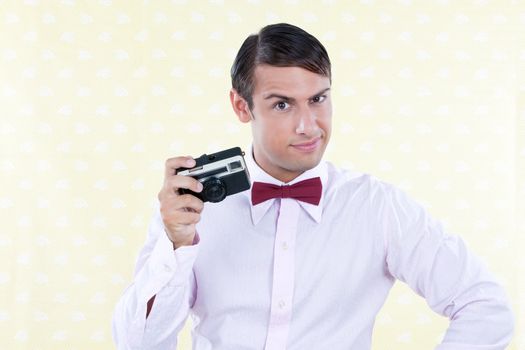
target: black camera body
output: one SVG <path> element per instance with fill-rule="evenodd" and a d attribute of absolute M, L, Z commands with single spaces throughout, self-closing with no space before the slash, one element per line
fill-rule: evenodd
<path fill-rule="evenodd" d="M 195 159 L 196 163 L 193 168 L 187 168 L 181 167 L 176 170 L 176 174 L 180 175 L 191 176 L 203 184 L 203 190 L 199 193 L 186 189 L 179 189 L 179 194 L 191 194 L 199 198 L 204 202 L 220 202 L 227 196 L 249 189 L 251 185 L 248 170 L 244 158 L 244 153 L 238 146 L 230 149 L 207 155 L 207 153 Z"/>

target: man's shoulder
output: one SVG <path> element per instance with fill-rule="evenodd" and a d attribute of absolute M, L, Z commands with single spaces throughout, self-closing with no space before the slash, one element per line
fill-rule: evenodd
<path fill-rule="evenodd" d="M 422 213 L 426 208 L 419 201 L 412 197 L 406 189 L 370 174 L 351 169 L 347 169 L 339 167 L 327 162 L 328 178 L 328 186 L 327 196 L 337 196 L 340 198 L 346 198 L 358 203 L 370 205 L 375 208 L 383 208 L 387 207 L 400 212 Z"/>
<path fill-rule="evenodd" d="M 334 184 L 349 184 L 371 186 L 381 186 L 392 187 L 393 185 L 381 179 L 370 173 L 342 166 L 335 165 L 333 162 L 325 161 L 327 172 L 328 177 L 328 181 L 331 185 Z"/>
<path fill-rule="evenodd" d="M 327 172 L 327 187 L 330 192 L 344 192 L 348 191 L 354 193 L 358 192 L 369 198 L 376 197 L 382 197 L 390 195 L 391 193 L 399 190 L 396 186 L 370 173 L 364 172 L 359 170 L 338 166 L 329 161 L 325 161 Z"/>

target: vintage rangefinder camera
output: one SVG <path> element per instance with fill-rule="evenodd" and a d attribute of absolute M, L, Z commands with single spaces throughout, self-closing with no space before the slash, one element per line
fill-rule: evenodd
<path fill-rule="evenodd" d="M 186 189 L 179 189 L 179 193 L 183 194 L 188 193 L 200 198 L 204 202 L 220 202 L 227 196 L 246 190 L 250 188 L 250 180 L 249 175 L 244 158 L 244 152 L 238 147 L 229 149 L 208 155 L 205 154 L 195 159 L 196 163 L 195 167 L 191 168 L 178 168 L 176 172 L 179 175 L 191 176 L 203 184 L 203 190 L 199 193 Z"/>

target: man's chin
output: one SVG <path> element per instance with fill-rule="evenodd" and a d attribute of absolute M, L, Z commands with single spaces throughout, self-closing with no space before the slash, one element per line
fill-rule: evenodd
<path fill-rule="evenodd" d="M 294 167 L 296 171 L 300 172 L 304 172 L 310 170 L 314 168 L 321 162 L 322 156 L 316 155 L 318 156 L 313 157 L 310 159 L 296 159 L 291 163 L 295 165 Z"/>

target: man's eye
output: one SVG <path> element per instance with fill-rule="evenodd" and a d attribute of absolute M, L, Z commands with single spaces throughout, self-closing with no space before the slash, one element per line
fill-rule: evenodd
<path fill-rule="evenodd" d="M 278 101 L 280 102 L 277 102 L 274 106 L 275 109 L 280 110 L 286 110 L 289 106 L 289 104 L 288 103 L 283 101 Z"/>
<path fill-rule="evenodd" d="M 312 98 L 312 102 L 315 103 L 320 103 L 324 101 L 326 97 L 326 95 L 319 95 L 321 96 L 316 96 Z"/>

